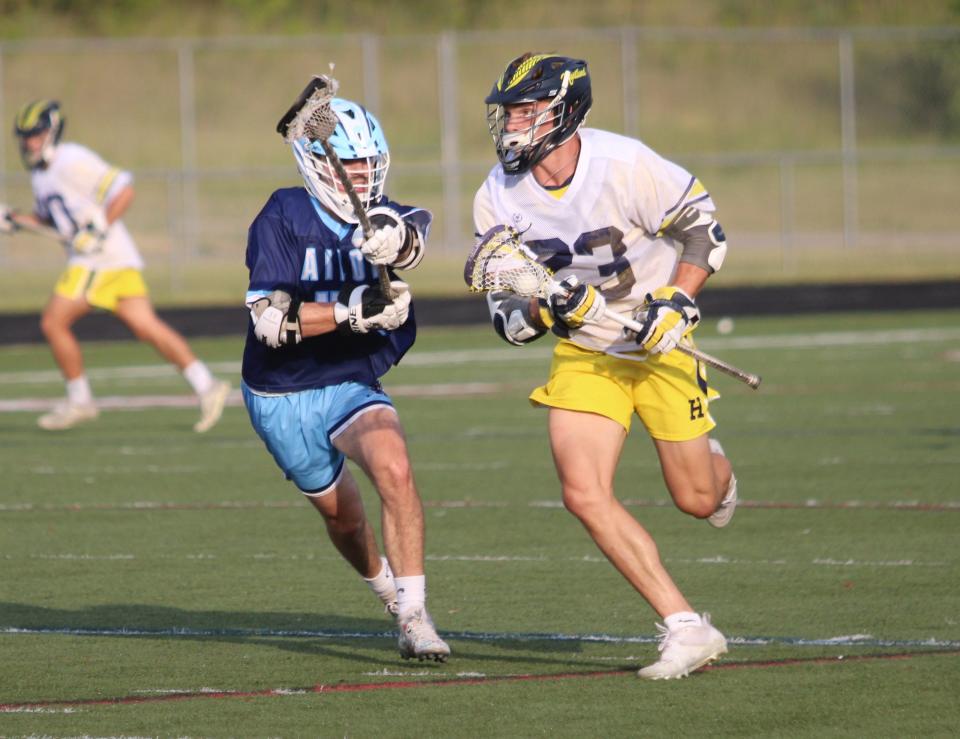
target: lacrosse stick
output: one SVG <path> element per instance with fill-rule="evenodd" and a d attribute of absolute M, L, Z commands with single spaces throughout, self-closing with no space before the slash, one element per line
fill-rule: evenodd
<path fill-rule="evenodd" d="M 19 230 L 32 233 L 58 242 L 62 245 L 69 246 L 70 240 L 66 238 L 58 231 L 52 227 L 36 223 L 32 220 L 14 213 L 9 217 Z"/>
<path fill-rule="evenodd" d="M 567 294 L 566 290 L 552 278 L 552 273 L 536 260 L 536 255 L 520 241 L 518 232 L 513 228 L 500 225 L 488 231 L 471 252 L 465 265 L 464 278 L 471 292 L 485 292 L 505 290 L 523 297 L 536 297 L 548 300 L 553 294 Z M 675 349 L 743 382 L 754 389 L 759 387 L 761 379 L 758 375 L 746 372 L 699 350 L 679 343 Z M 614 312 L 607 310 L 603 316 L 639 334 L 643 331 L 642 325 L 637 321 Z"/>
<path fill-rule="evenodd" d="M 336 129 L 339 120 L 331 108 L 331 101 L 338 89 L 339 83 L 332 77 L 323 75 L 313 77 L 301 93 L 297 100 L 280 120 L 275 130 L 283 136 L 285 143 L 290 144 L 303 137 L 319 142 L 350 202 L 366 239 L 372 238 L 373 228 L 344 166 L 328 140 Z M 394 295 L 386 265 L 377 265 L 378 278 L 381 292 L 391 299 Z"/>

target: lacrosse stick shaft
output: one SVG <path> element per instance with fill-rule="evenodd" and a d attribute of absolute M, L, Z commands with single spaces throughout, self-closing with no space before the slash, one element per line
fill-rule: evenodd
<path fill-rule="evenodd" d="M 757 389 L 762 381 L 760 376 L 740 369 L 718 358 L 694 348 L 678 343 L 675 349 L 715 369 L 743 382 L 753 389 Z M 638 322 L 620 314 L 610 311 L 606 311 L 604 316 L 639 334 L 643 331 L 642 325 Z"/>
<path fill-rule="evenodd" d="M 570 289 L 555 280 L 551 272 L 538 262 L 536 256 L 520 241 L 518 232 L 511 227 L 500 225 L 492 228 L 476 243 L 467 260 L 464 273 L 465 281 L 473 292 L 489 292 L 495 290 L 506 290 L 522 297 L 548 299 L 555 295 L 569 295 Z M 760 385 L 761 379 L 758 375 L 746 372 L 710 355 L 683 344 L 677 344 L 676 350 L 743 382 L 755 390 Z M 639 334 L 645 333 L 642 323 L 605 309 L 603 316 Z"/>
<path fill-rule="evenodd" d="M 325 153 L 351 203 L 365 237 L 369 239 L 373 233 L 372 225 L 360 200 L 354 188 L 346 170 L 333 148 L 325 141 L 321 141 Z M 387 297 L 394 297 L 387 268 L 383 265 L 377 265 L 378 278 L 381 291 Z"/>
<path fill-rule="evenodd" d="M 20 230 L 26 231 L 58 242 L 65 245 L 68 241 L 60 232 L 55 229 L 45 225 L 36 223 L 33 220 L 14 214 L 12 220 Z"/>

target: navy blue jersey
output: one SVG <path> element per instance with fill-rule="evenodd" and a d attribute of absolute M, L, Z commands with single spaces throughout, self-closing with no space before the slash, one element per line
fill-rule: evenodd
<path fill-rule="evenodd" d="M 301 187 L 277 190 L 271 197 L 249 228 L 246 263 L 249 272 L 248 303 L 279 289 L 305 302 L 336 302 L 341 286 L 348 284 L 377 284 L 376 268 L 365 260 L 350 240 L 356 224 L 344 224 L 332 216 Z M 352 381 L 374 386 L 390 367 L 397 363 L 414 342 L 416 333 L 414 312 L 412 303 L 409 318 L 399 329 L 346 336 L 337 331 L 304 339 L 300 344 L 269 348 L 254 337 L 252 318 L 248 323 L 242 370 L 243 381 L 255 392 L 288 393 Z M 433 216 L 428 211 L 397 204 L 383 198 L 377 205 L 389 205 L 398 211 L 409 225 L 418 230 L 424 242 Z"/>

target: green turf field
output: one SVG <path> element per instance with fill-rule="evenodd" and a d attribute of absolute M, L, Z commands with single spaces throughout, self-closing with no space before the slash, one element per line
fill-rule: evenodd
<path fill-rule="evenodd" d="M 957 730 L 960 677 L 960 425 L 960 311 L 738 319 L 733 334 L 718 337 L 710 320 L 698 331 L 702 348 L 765 376 L 760 392 L 713 374 L 724 398 L 713 407 L 720 438 L 736 467 L 743 504 L 730 527 L 717 531 L 669 506 L 650 443 L 637 428 L 623 453 L 618 493 L 656 538 L 668 567 L 695 606 L 711 613 L 732 644 L 725 660 L 683 682 L 641 683 L 633 672 L 656 657 L 654 614 L 601 557 L 577 522 L 560 507 L 542 411 L 528 407 L 525 393 L 547 373 L 549 339 L 520 350 L 504 345 L 485 327 L 424 331 L 412 353 L 386 382 L 404 419 L 426 509 L 429 606 L 455 653 L 445 666 L 402 662 L 378 603 L 326 541 L 320 519 L 282 478 L 236 405 L 207 436 L 192 434 L 193 408 L 156 406 L 186 398 L 186 385 L 140 344 L 91 344 L 87 355 L 94 390 L 108 407 L 91 426 L 56 435 L 36 429 L 36 411 L 63 391 L 44 346 L 0 347 L 0 655 L 0 735 L 533 737 L 690 736 L 953 736 Z M 219 373 L 238 380 L 241 340 L 233 338 L 193 342 Z M 368 509 L 378 511 L 374 495 L 366 490 Z"/>

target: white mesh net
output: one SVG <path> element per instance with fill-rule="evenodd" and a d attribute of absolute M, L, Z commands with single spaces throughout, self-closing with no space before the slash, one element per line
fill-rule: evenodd
<path fill-rule="evenodd" d="M 317 140 L 326 141 L 335 131 L 338 121 L 337 117 L 331 107 L 331 100 L 336 95 L 339 85 L 336 79 L 324 75 L 316 79 L 322 82 L 307 99 L 288 126 L 284 138 L 285 142 L 289 144 L 298 139 L 305 137 L 311 140 Z"/>
<path fill-rule="evenodd" d="M 506 226 L 499 226 L 487 232 L 468 257 L 464 274 L 467 285 L 473 293 L 505 290 L 520 296 L 548 298 L 550 293 L 551 274 L 522 243 L 516 230 Z"/>

